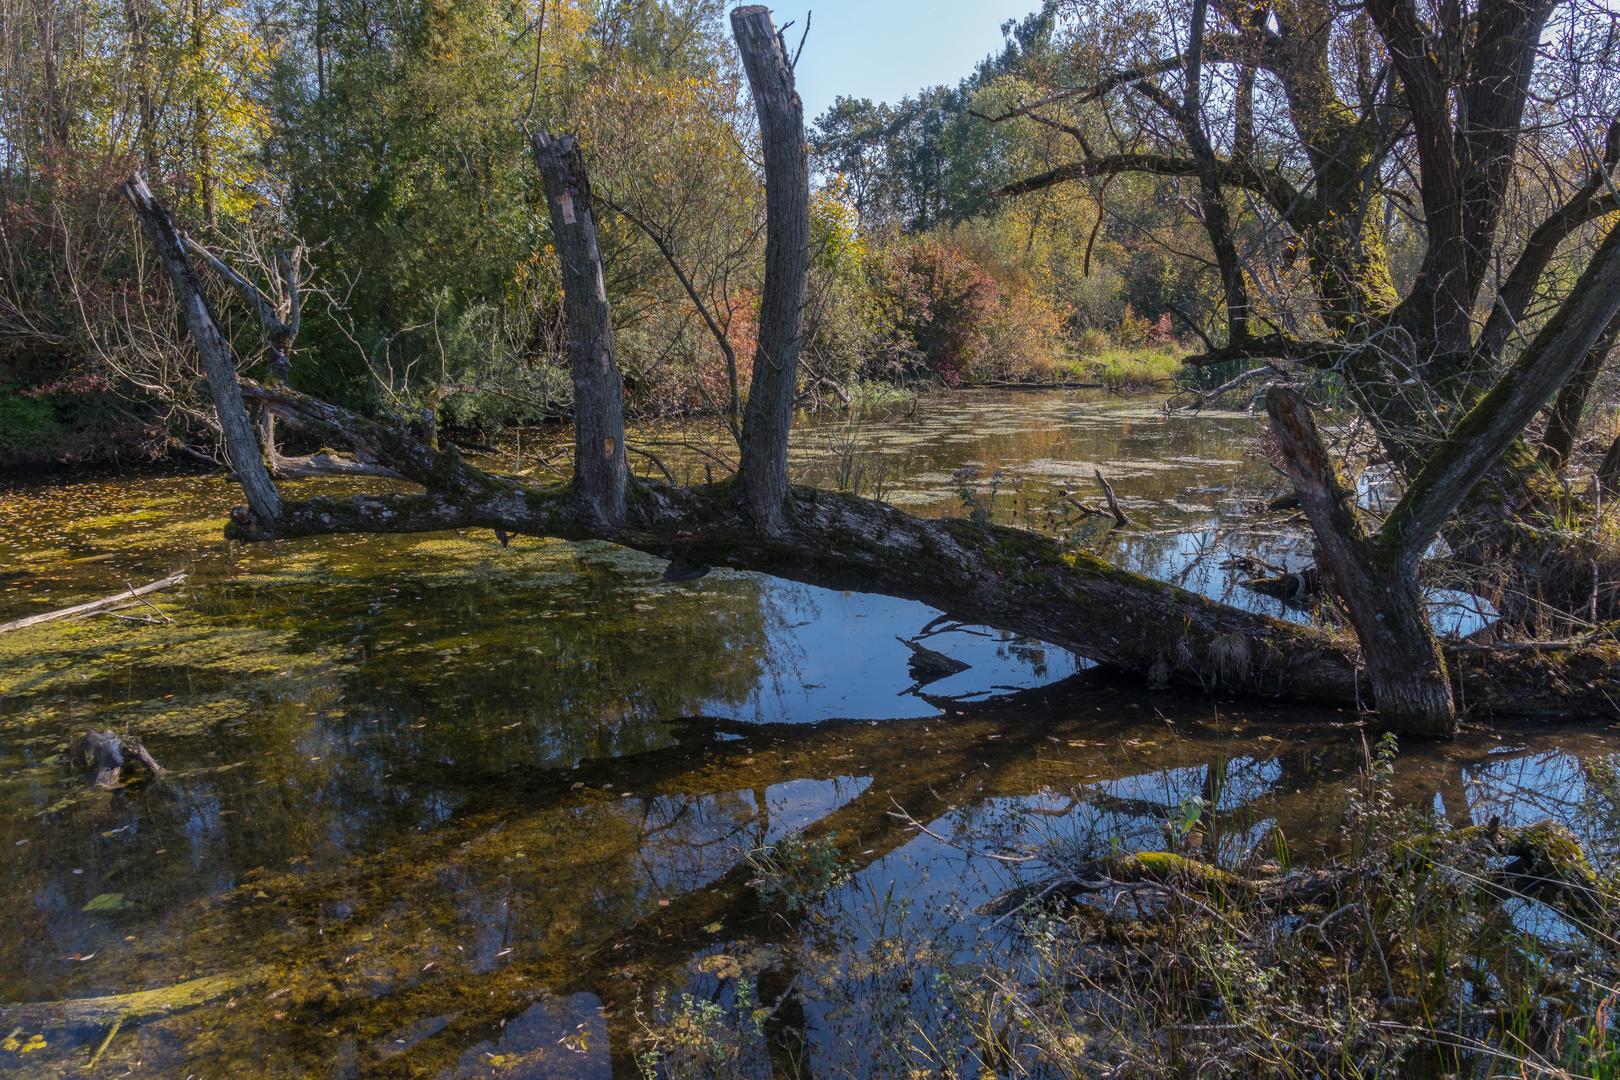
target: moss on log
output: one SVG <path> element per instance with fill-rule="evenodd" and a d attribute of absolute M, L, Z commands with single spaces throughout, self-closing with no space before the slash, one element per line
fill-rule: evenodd
<path fill-rule="evenodd" d="M 1046 535 L 968 520 L 919 518 L 877 501 L 800 486 L 790 486 L 779 525 L 768 534 L 757 527 L 732 482 L 685 487 L 646 481 L 631 484 L 622 519 L 608 524 L 582 509 L 570 486 L 531 487 L 477 470 L 453 449 L 428 448 L 403 427 L 374 422 L 294 391 L 242 381 L 243 395 L 270 407 L 291 426 L 331 443 L 342 443 L 422 484 L 427 491 L 284 503 L 279 519 L 269 528 L 240 510 L 226 531 L 236 539 L 253 541 L 360 532 L 400 533 L 483 527 L 513 535 L 608 541 L 687 565 L 728 566 L 837 590 L 877 593 L 923 602 L 957 620 L 1023 634 L 1162 685 L 1166 682 L 1264 695 L 1290 694 L 1341 704 L 1372 704 L 1372 688 L 1350 635 L 1282 620 L 1226 605 L 1169 583 L 1137 575 Z M 1560 655 L 1552 672 L 1547 658 L 1523 676 L 1487 654 L 1457 653 L 1448 658 L 1462 711 L 1476 715 L 1620 715 L 1620 650 L 1592 646 Z"/>

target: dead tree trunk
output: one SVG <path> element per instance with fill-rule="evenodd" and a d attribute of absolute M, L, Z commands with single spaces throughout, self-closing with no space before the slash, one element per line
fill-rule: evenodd
<path fill-rule="evenodd" d="M 787 445 L 795 397 L 806 294 L 809 236 L 808 155 L 804 132 L 802 104 L 795 90 L 793 68 L 766 6 L 746 6 L 731 12 L 733 31 L 751 87 L 760 125 L 765 171 L 767 231 L 761 311 L 751 386 L 744 416 L 739 477 L 745 505 L 762 531 L 771 532 L 780 527 L 787 490 Z"/>
<path fill-rule="evenodd" d="M 184 241 L 166 211 L 156 201 L 140 173 L 136 171 L 121 187 L 165 264 L 206 374 L 224 437 L 226 455 L 241 482 L 250 513 L 262 528 L 271 529 L 281 512 L 281 500 L 263 460 L 263 455 L 244 407 L 230 351 L 219 329 L 217 318 L 204 293 L 197 270 L 186 253 Z"/>
<path fill-rule="evenodd" d="M 591 191 L 583 159 L 571 136 L 538 131 L 532 138 L 532 149 L 545 188 L 553 232 L 560 257 L 574 391 L 576 495 L 601 522 L 615 522 L 623 518 L 628 471 L 622 405 L 622 380 L 614 350 L 610 308 L 606 295 L 602 262 L 591 210 Z"/>
<path fill-rule="evenodd" d="M 290 373 L 291 353 L 301 323 L 301 290 L 304 280 L 301 270 L 304 263 L 304 247 L 298 245 L 290 255 L 279 251 L 275 254 L 276 272 L 272 277 L 272 288 L 279 296 L 273 301 L 260 288 L 190 236 L 182 235 L 182 241 L 245 299 L 257 314 L 269 358 L 269 382 L 284 385 Z M 284 460 L 277 449 L 273 414 L 264 411 L 258 418 L 258 437 L 273 477 L 286 479 L 299 474 L 300 463 Z"/>
<path fill-rule="evenodd" d="M 121 779 L 126 753 L 132 755 L 143 763 L 154 778 L 161 775 L 165 770 L 140 743 L 126 740 L 109 730 L 85 732 L 73 741 L 70 755 L 75 764 L 93 770 L 92 782 L 95 787 L 110 788 L 117 785 Z"/>

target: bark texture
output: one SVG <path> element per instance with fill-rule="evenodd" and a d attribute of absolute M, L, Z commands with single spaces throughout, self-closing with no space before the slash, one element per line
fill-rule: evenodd
<path fill-rule="evenodd" d="M 1341 479 L 1318 434 L 1306 403 L 1296 391 L 1276 386 L 1266 393 L 1267 407 L 1292 480 L 1316 536 L 1315 556 L 1329 590 L 1339 599 L 1358 634 L 1381 720 L 1399 732 L 1425 737 L 1447 737 L 1455 731 L 1455 711 L 1450 682 L 1443 657 L 1428 624 L 1417 579 L 1415 559 L 1405 560 L 1401 551 L 1383 548 L 1367 531 L 1357 515 L 1355 490 Z"/>
<path fill-rule="evenodd" d="M 623 427 L 622 380 L 614 348 L 610 306 L 607 300 L 602 262 L 591 209 L 591 190 L 583 159 L 572 137 L 539 131 L 530 142 L 546 193 L 552 227 L 561 263 L 575 401 L 574 406 L 577 497 L 602 522 L 616 521 L 623 515 L 628 469 Z"/>
<path fill-rule="evenodd" d="M 744 415 L 739 479 L 748 511 L 763 530 L 772 531 L 780 522 L 787 493 L 787 444 L 796 392 L 807 282 L 809 234 L 808 153 L 803 124 L 803 107 L 794 85 L 793 69 L 766 6 L 744 6 L 731 12 L 731 23 L 758 114 L 765 170 L 767 229 L 760 319 L 751 385 Z"/>
<path fill-rule="evenodd" d="M 197 270 L 185 253 L 185 243 L 164 208 L 158 204 L 140 173 L 135 171 L 121 188 L 164 262 L 208 380 L 222 430 L 227 458 L 240 479 L 250 512 L 263 525 L 269 527 L 280 515 L 281 501 L 264 462 L 260 446 L 245 411 L 230 351 L 219 329 L 218 320 L 202 288 Z"/>

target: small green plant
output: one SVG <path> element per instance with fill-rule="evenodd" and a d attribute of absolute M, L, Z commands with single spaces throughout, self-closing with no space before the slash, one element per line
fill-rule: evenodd
<path fill-rule="evenodd" d="M 779 904 L 789 911 L 800 911 L 849 879 L 851 863 L 841 858 L 834 832 L 814 840 L 807 840 L 802 833 L 792 833 L 774 844 L 751 850 L 744 859 L 756 874 L 750 883 L 756 890 L 763 906 Z"/>
<path fill-rule="evenodd" d="M 647 1080 L 725 1080 L 769 1074 L 769 1054 L 764 1047 L 763 1026 L 771 1011 L 755 1002 L 753 981 L 740 977 L 735 983 L 730 1006 L 684 992 L 672 1001 L 662 990 L 655 997 L 651 1014 L 643 1014 L 638 1003 L 636 1014 L 646 1049 L 636 1057 L 640 1071 Z"/>
<path fill-rule="evenodd" d="M 1007 481 L 1001 469 L 992 469 L 988 495 L 980 495 L 971 482 L 979 477 L 979 469 L 975 466 L 967 466 L 953 471 L 952 478 L 956 483 L 956 493 L 969 519 L 976 524 L 983 525 L 993 522 L 995 501 L 1002 485 Z"/>

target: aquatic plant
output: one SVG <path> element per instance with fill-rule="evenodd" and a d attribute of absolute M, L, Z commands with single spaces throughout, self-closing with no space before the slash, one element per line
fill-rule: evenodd
<path fill-rule="evenodd" d="M 686 993 L 671 998 L 663 991 L 655 995 L 650 1012 L 643 1014 L 638 999 L 636 1012 L 646 1047 L 635 1059 L 642 1075 L 650 1080 L 732 1080 L 769 1073 L 769 1055 L 763 1049 L 763 1023 L 772 1010 L 757 1005 L 753 980 L 739 976 L 732 984 L 730 1007 Z"/>
<path fill-rule="evenodd" d="M 770 845 L 754 848 L 745 853 L 744 860 L 756 875 L 749 883 L 757 891 L 763 906 L 779 904 L 788 911 L 800 911 L 849 879 L 851 864 L 841 858 L 834 832 L 808 841 L 802 833 L 795 832 Z"/>

